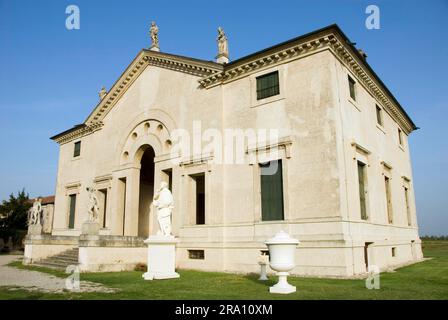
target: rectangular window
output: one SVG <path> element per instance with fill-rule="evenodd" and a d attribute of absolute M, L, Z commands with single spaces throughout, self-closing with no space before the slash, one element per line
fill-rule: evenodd
<path fill-rule="evenodd" d="M 399 143 L 402 147 L 403 146 L 403 142 L 402 131 L 399 127 L 398 129 L 398 135 Z"/>
<path fill-rule="evenodd" d="M 366 197 L 367 197 L 366 176 L 365 178 L 366 165 L 358 160 L 357 164 L 358 172 L 359 194 L 360 203 L 361 219 L 366 220 L 368 219 L 367 212 Z"/>
<path fill-rule="evenodd" d="M 378 106 L 376 106 L 376 112 L 377 124 L 381 126 L 383 126 L 383 122 L 382 109 Z"/>
<path fill-rule="evenodd" d="M 257 94 L 257 100 L 263 99 L 272 96 L 277 95 L 280 93 L 279 86 L 279 77 L 278 70 L 274 72 L 260 76 L 256 78 Z"/>
<path fill-rule="evenodd" d="M 393 222 L 392 202 L 391 196 L 390 181 L 389 177 L 385 176 L 385 190 L 386 194 L 387 210 L 388 220 L 389 224 L 392 224 Z"/>
<path fill-rule="evenodd" d="M 205 174 L 200 174 L 192 176 L 192 177 L 195 183 L 195 217 L 196 217 L 195 221 L 197 225 L 200 225 L 205 224 Z"/>
<path fill-rule="evenodd" d="M 205 255 L 204 250 L 188 250 L 189 259 L 205 260 Z"/>
<path fill-rule="evenodd" d="M 356 97 L 355 84 L 356 84 L 354 80 L 349 76 L 348 77 L 349 89 L 350 97 L 354 100 L 356 101 Z"/>
<path fill-rule="evenodd" d="M 98 193 L 100 200 L 99 198 L 100 206 L 100 217 L 102 217 L 102 228 L 106 228 L 107 214 L 107 189 L 100 189 Z"/>
<path fill-rule="evenodd" d="M 262 220 L 263 221 L 284 220 L 283 186 L 282 171 L 282 160 L 277 160 L 266 163 L 260 165 L 261 193 L 261 198 Z"/>
<path fill-rule="evenodd" d="M 411 221 L 411 214 L 409 200 L 409 189 L 406 187 L 404 187 L 405 201 L 407 217 L 408 226 L 411 226 L 412 222 Z"/>
<path fill-rule="evenodd" d="M 392 257 L 396 257 L 396 247 L 392 247 L 391 249 L 391 253 Z"/>
<path fill-rule="evenodd" d="M 74 145 L 74 155 L 72 156 L 76 157 L 80 155 L 81 145 L 81 141 L 77 141 L 79 142 L 75 142 Z"/>
<path fill-rule="evenodd" d="M 69 218 L 68 228 L 70 229 L 74 229 L 75 218 L 76 202 L 76 194 L 71 194 L 73 195 L 69 195 Z"/>
<path fill-rule="evenodd" d="M 121 213 L 122 233 L 122 235 L 125 235 L 125 229 L 126 209 L 126 201 L 127 181 L 126 177 L 122 177 L 124 178 L 119 178 L 118 183 L 118 194 L 119 192 L 118 201 L 119 199 L 118 208 L 118 212 Z"/>
<path fill-rule="evenodd" d="M 365 242 L 364 249 L 364 260 L 366 268 L 367 271 L 369 267 L 369 250 L 370 252 L 369 247 L 374 243 L 370 242 Z"/>
<path fill-rule="evenodd" d="M 171 192 L 173 191 L 172 188 L 172 169 L 164 169 L 166 170 L 162 170 L 164 174 L 164 178 L 163 180 L 168 183 L 168 187 Z"/>

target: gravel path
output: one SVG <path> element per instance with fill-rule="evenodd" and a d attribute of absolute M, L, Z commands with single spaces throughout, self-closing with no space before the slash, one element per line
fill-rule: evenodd
<path fill-rule="evenodd" d="M 101 292 L 112 293 L 117 291 L 115 289 L 106 287 L 100 284 L 86 281 L 80 281 L 79 290 L 76 289 L 72 290 L 68 290 L 66 286 L 66 279 L 57 277 L 52 275 L 40 272 L 27 270 L 18 269 L 16 268 L 7 266 L 7 264 L 17 259 L 21 258 L 21 256 L 15 255 L 0 255 L 0 287 L 5 286 L 10 287 L 10 290 L 23 289 L 30 291 L 38 291 L 52 293 L 60 293 L 68 291 L 81 292 Z"/>

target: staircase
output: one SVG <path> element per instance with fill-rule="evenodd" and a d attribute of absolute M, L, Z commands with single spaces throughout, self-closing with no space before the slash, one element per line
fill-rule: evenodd
<path fill-rule="evenodd" d="M 68 265 L 78 265 L 79 248 L 74 248 L 69 250 L 68 250 L 56 255 L 37 261 L 33 265 L 41 267 L 56 269 L 66 270 Z"/>

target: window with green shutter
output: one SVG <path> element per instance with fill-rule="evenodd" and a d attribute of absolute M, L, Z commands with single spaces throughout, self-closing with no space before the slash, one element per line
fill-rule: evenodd
<path fill-rule="evenodd" d="M 69 229 L 73 229 L 74 227 L 75 218 L 76 200 L 76 194 L 71 194 L 73 195 L 69 195 L 69 222 L 68 227 Z"/>
<path fill-rule="evenodd" d="M 279 77 L 278 70 L 274 72 L 260 76 L 256 78 L 257 88 L 257 100 L 263 99 L 272 96 L 277 95 L 280 93 L 279 86 Z"/>
<path fill-rule="evenodd" d="M 278 160 L 262 164 L 260 164 L 261 188 L 262 221 L 284 220 L 283 188 L 282 173 L 282 160 Z"/>
<path fill-rule="evenodd" d="M 383 123 L 382 110 L 377 104 L 376 106 L 376 110 L 377 124 L 381 126 L 383 126 Z"/>
<path fill-rule="evenodd" d="M 358 174 L 359 191 L 360 207 L 361 215 L 361 219 L 366 220 L 367 220 L 367 215 L 366 196 L 367 192 L 365 176 L 365 169 L 366 165 L 359 161 L 357 162 Z"/>
<path fill-rule="evenodd" d="M 355 82 L 350 76 L 349 76 L 348 75 L 349 89 L 350 97 L 354 100 L 356 100 Z"/>
<path fill-rule="evenodd" d="M 79 142 L 75 142 L 74 145 L 74 157 L 76 157 L 80 155 L 81 143 L 81 141 L 77 141 Z"/>

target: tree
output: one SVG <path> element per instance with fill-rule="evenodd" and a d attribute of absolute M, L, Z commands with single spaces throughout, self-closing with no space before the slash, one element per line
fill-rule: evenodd
<path fill-rule="evenodd" d="M 13 193 L 10 196 L 8 201 L 4 200 L 2 202 L 0 205 L 0 228 L 11 229 L 27 230 L 27 223 L 28 211 L 32 205 L 31 201 L 29 201 L 29 195 L 25 193 L 25 189 L 23 189 L 17 193 L 17 197 L 15 197 Z"/>

